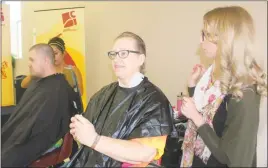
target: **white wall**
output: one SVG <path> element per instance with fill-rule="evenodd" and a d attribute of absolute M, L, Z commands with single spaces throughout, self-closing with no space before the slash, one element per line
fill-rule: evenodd
<path fill-rule="evenodd" d="M 28 74 L 27 63 L 28 55 L 28 50 L 32 43 L 32 29 L 34 26 L 32 22 L 34 15 L 33 11 L 43 9 L 85 6 L 86 34 L 86 54 L 87 74 L 87 90 L 88 98 L 103 86 L 114 80 L 110 65 L 110 61 L 106 55 L 112 46 L 113 39 L 123 31 L 133 31 L 142 37 L 146 43 L 148 52 L 147 56 L 147 75 L 151 81 L 161 88 L 173 105 L 175 103 L 177 94 L 185 90 L 186 80 L 191 70 L 193 65 L 199 61 L 199 57 L 195 54 L 199 44 L 200 31 L 202 27 L 202 18 L 205 12 L 216 7 L 230 5 L 239 5 L 247 9 L 251 14 L 255 22 L 256 32 L 256 41 L 258 53 L 257 58 L 267 71 L 267 6 L 266 2 L 243 1 L 214 1 L 200 2 L 196 1 L 158 2 L 107 2 L 109 1 L 96 2 L 70 1 L 66 2 L 42 1 L 38 2 L 24 1 L 22 7 L 23 59 L 17 61 L 16 75 L 24 74 Z M 259 136 L 260 148 L 266 149 L 259 157 L 267 158 L 267 147 L 262 145 L 267 143 L 267 139 L 263 138 L 267 135 L 267 119 L 267 112 L 267 103 L 262 106 L 261 124 L 263 128 Z"/>
<path fill-rule="evenodd" d="M 105 54 L 111 49 L 113 40 L 120 33 L 124 31 L 132 31 L 140 35 L 146 42 L 148 52 L 147 57 L 147 75 L 151 81 L 161 88 L 173 104 L 175 103 L 176 95 L 185 89 L 186 79 L 191 70 L 192 66 L 199 61 L 199 57 L 195 55 L 199 43 L 200 31 L 202 27 L 202 18 L 205 12 L 215 7 L 230 5 L 240 5 L 248 10 L 252 15 L 256 24 L 257 36 L 257 40 L 259 51 L 258 59 L 263 59 L 266 63 L 267 57 L 267 53 L 266 49 L 267 43 L 267 11 L 265 2 L 205 2 L 199 2 L 195 1 L 187 2 L 109 2 L 85 2 L 81 1 L 77 2 L 72 1 L 66 2 L 53 2 L 49 1 L 45 2 L 37 2 L 25 1 L 22 5 L 22 22 L 23 44 L 23 59 L 18 61 L 17 66 L 16 75 L 28 73 L 27 62 L 28 49 L 32 44 L 32 34 L 34 10 L 57 8 L 70 7 L 85 6 L 86 34 L 86 54 L 88 98 L 99 89 L 114 80 L 110 65 L 110 61 Z"/>

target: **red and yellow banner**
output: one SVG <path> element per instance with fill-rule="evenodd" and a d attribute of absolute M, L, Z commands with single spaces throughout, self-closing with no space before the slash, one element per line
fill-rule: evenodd
<path fill-rule="evenodd" d="M 77 67 L 80 71 L 82 76 L 83 86 L 84 89 L 82 99 L 84 107 L 86 107 L 86 79 L 85 56 L 85 45 L 84 12 L 84 8 L 70 8 L 68 9 L 50 9 L 35 11 L 34 15 L 35 15 L 34 25 L 33 32 L 33 44 L 38 43 L 46 43 L 53 37 L 57 36 L 63 39 L 65 43 L 66 48 L 65 63 L 68 65 L 72 65 Z"/>
<path fill-rule="evenodd" d="M 1 24 L 2 32 L 1 37 L 2 35 L 1 57 L 2 55 L 1 62 L 1 92 L 2 90 L 1 99 L 1 106 L 10 106 L 15 105 L 14 86 L 13 70 L 12 63 L 10 33 L 10 19 L 9 6 L 6 4 L 2 4 L 2 7 L 0 8 L 1 12 Z"/>

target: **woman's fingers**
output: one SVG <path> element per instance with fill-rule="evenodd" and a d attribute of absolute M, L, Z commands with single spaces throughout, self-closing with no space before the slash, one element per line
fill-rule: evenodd
<path fill-rule="evenodd" d="M 85 124 L 89 122 L 88 120 L 81 115 L 75 115 L 76 120 L 83 124 Z"/>
<path fill-rule="evenodd" d="M 70 134 L 75 135 L 75 129 L 70 129 Z"/>

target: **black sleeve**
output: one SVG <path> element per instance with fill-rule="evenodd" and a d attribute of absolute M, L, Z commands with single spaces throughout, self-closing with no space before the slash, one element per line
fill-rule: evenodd
<path fill-rule="evenodd" d="M 253 91 L 249 90 L 244 93 L 243 99 L 238 102 L 236 100 L 232 99 L 228 105 L 228 115 L 225 128 L 223 132 L 222 138 L 218 137 L 215 132 L 209 125 L 205 124 L 201 126 L 198 130 L 198 132 L 202 138 L 205 143 L 220 163 L 226 164 L 230 167 L 251 167 L 253 162 L 256 149 L 257 137 L 259 118 L 259 99 Z"/>
<path fill-rule="evenodd" d="M 194 95 L 195 87 L 188 87 L 188 92 L 190 97 L 192 97 Z"/>

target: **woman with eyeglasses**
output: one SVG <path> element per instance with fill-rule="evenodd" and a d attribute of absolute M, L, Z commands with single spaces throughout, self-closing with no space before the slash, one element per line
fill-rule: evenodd
<path fill-rule="evenodd" d="M 170 135 L 173 129 L 172 118 L 172 108 L 168 100 L 159 88 L 150 82 L 148 78 L 143 75 L 144 69 L 146 53 L 145 42 L 137 35 L 130 32 L 124 32 L 118 36 L 114 42 L 112 51 L 108 52 L 108 57 L 111 59 L 114 72 L 119 80 L 104 87 L 93 96 L 88 104 L 87 109 L 84 116 L 77 115 L 71 119 L 70 132 L 74 138 L 84 145 L 78 157 L 74 162 L 74 167 L 144 167 L 151 163 L 155 163 L 163 154 L 167 136 Z"/>
<path fill-rule="evenodd" d="M 182 107 L 182 114 L 189 118 L 182 148 L 183 152 L 181 163 L 181 167 L 256 167 L 256 154 L 257 136 L 259 121 L 259 109 L 261 96 L 267 96 L 267 88 L 266 75 L 257 63 L 255 59 L 252 46 L 255 33 L 252 16 L 244 9 L 237 6 L 223 7 L 213 9 L 204 15 L 201 46 L 207 57 L 214 58 L 214 63 L 204 72 L 203 66 L 196 66 L 189 81 L 189 93 L 192 98 L 185 97 Z"/>

